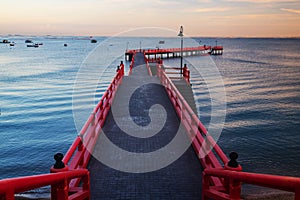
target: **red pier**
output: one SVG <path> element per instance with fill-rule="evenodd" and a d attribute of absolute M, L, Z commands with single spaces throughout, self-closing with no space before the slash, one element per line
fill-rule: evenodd
<path fill-rule="evenodd" d="M 133 55 L 137 52 L 144 52 L 145 56 L 149 59 L 154 58 L 152 59 L 162 58 L 160 59 L 171 58 L 176 58 L 181 57 L 181 48 L 168 48 L 166 49 L 149 49 L 139 50 L 141 49 L 133 50 L 127 50 L 125 53 L 125 59 L 128 61 L 132 61 Z M 192 47 L 187 47 L 182 49 L 182 51 L 183 57 L 190 56 L 211 55 L 222 55 L 223 53 L 223 46 L 210 46 L 202 45 L 204 46 Z"/>

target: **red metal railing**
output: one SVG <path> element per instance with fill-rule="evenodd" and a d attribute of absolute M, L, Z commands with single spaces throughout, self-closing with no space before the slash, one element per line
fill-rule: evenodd
<path fill-rule="evenodd" d="M 161 58 L 148 58 L 145 56 L 148 62 L 151 63 L 155 63 L 162 64 L 162 62 L 163 62 Z"/>
<path fill-rule="evenodd" d="M 194 140 L 192 143 L 197 154 L 200 160 L 202 165 L 205 168 L 216 167 L 220 167 L 228 163 L 229 159 L 227 157 L 218 145 L 214 140 L 208 133 L 206 129 L 196 114 L 195 114 L 171 80 L 164 71 L 159 64 L 158 69 L 158 76 L 161 82 L 164 86 L 169 97 L 174 107 L 177 114 L 181 119 L 182 123 L 188 131 L 190 138 Z M 213 151 L 212 151 L 206 156 L 205 148 L 201 148 L 204 146 L 211 147 L 213 147 Z M 221 159 L 222 163 L 219 162 Z"/>
<path fill-rule="evenodd" d="M 132 59 L 130 65 L 130 69 L 128 75 L 130 76 L 132 73 L 134 62 L 134 60 L 136 52 L 135 50 L 133 53 Z"/>
<path fill-rule="evenodd" d="M 83 199 L 90 199 L 90 191 L 89 174 L 88 170 L 84 169 L 80 169 L 52 174 L 45 174 L 39 175 L 8 179 L 0 180 L 0 199 L 13 200 L 15 199 L 14 194 L 19 193 L 50 185 L 56 189 L 52 195 L 52 200 L 65 200 L 70 199 L 68 200 Z M 75 178 L 79 178 L 80 177 L 82 181 L 82 185 L 78 187 L 74 188 L 69 188 L 69 181 Z M 70 193 L 68 192 L 73 191 Z"/>
<path fill-rule="evenodd" d="M 223 46 L 215 46 L 210 49 L 214 50 L 223 50 Z"/>
<path fill-rule="evenodd" d="M 203 180 L 202 199 L 207 200 L 212 198 L 224 200 L 240 199 L 240 188 L 241 182 L 249 184 L 287 191 L 295 193 L 295 200 L 300 200 L 300 178 L 273 175 L 252 173 L 241 172 L 225 170 L 222 168 L 218 169 L 205 169 L 203 173 Z M 219 191 L 214 188 L 210 185 L 208 181 L 210 177 L 218 177 L 223 178 L 229 180 L 231 187 L 228 188 L 229 190 L 227 194 Z"/>
<path fill-rule="evenodd" d="M 118 69 L 116 74 L 108 88 L 95 108 L 85 124 L 81 130 L 80 133 L 71 146 L 64 157 L 63 162 L 68 166 L 70 170 L 77 169 L 86 168 L 88 164 L 91 154 L 96 142 L 100 132 L 103 126 L 118 88 L 122 82 L 122 79 L 124 75 L 124 66 L 121 62 L 120 69 Z M 76 186 L 80 183 L 80 179 L 76 179 L 70 182 L 70 186 Z"/>
<path fill-rule="evenodd" d="M 153 54 L 170 53 L 181 52 L 181 49 L 182 48 L 167 48 L 165 49 L 150 49 L 144 50 L 145 54 Z M 213 47 L 204 45 L 205 46 L 191 47 L 187 47 L 182 49 L 184 51 L 204 51 L 209 50 Z M 139 49 L 135 49 L 133 50 L 126 50 L 126 53 L 128 54 L 134 53 L 140 51 Z"/>
<path fill-rule="evenodd" d="M 145 50 L 143 53 L 144 53 L 144 57 L 146 64 L 149 76 L 152 76 L 152 72 L 150 67 L 149 62 L 145 54 Z"/>
<path fill-rule="evenodd" d="M 241 187 L 241 182 L 284 190 L 288 191 L 295 192 L 295 199 L 300 200 L 300 178 L 268 175 L 264 174 L 247 173 L 241 172 L 241 167 L 233 168 L 228 166 L 229 160 L 222 150 L 212 137 L 208 133 L 204 126 L 177 89 L 160 65 L 158 65 L 158 76 L 166 91 L 174 107 L 177 114 L 181 120 L 181 122 L 186 128 L 188 135 L 191 139 L 193 148 L 197 154 L 203 168 L 204 168 L 203 177 L 203 199 L 240 199 Z"/>
<path fill-rule="evenodd" d="M 178 75 L 176 76 L 171 76 L 173 77 L 169 76 L 169 77 L 171 80 L 182 79 L 180 78 L 186 79 L 184 80 L 188 83 L 186 84 L 190 84 L 190 71 L 187 67 L 186 65 L 185 65 L 182 70 L 182 78 L 181 75 L 181 68 L 177 67 L 168 67 L 164 66 L 165 74 L 172 75 L 170 74 L 174 75 Z"/>

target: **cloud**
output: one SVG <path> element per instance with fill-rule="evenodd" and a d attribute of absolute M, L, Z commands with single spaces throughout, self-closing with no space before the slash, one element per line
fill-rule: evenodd
<path fill-rule="evenodd" d="M 300 10 L 291 9 L 281 8 L 280 10 L 289 12 L 294 13 L 300 14 Z"/>
<path fill-rule="evenodd" d="M 229 8 L 221 7 L 214 7 L 210 8 L 205 8 L 195 9 L 194 12 L 199 13 L 215 12 L 222 12 L 230 10 Z"/>
<path fill-rule="evenodd" d="M 241 2 L 256 3 L 290 3 L 297 2 L 300 0 L 226 0 L 229 2 Z"/>

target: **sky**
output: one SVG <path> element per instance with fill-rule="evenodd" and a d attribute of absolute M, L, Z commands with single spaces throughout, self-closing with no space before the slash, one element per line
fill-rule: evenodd
<path fill-rule="evenodd" d="M 121 32 L 136 28 L 147 27 L 160 27 L 175 30 L 179 30 L 179 26 L 183 25 L 185 34 L 190 36 L 233 37 L 300 37 L 300 0 L 150 0 L 50 0 L 1 0 L 0 25 L 0 35 L 14 34 L 33 35 L 78 35 L 109 36 L 118 34 Z"/>

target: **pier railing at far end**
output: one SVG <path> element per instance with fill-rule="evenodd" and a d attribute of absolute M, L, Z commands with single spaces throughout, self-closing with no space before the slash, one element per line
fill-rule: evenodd
<path fill-rule="evenodd" d="M 0 180 L 0 200 L 15 200 L 15 194 L 42 187 L 46 186 L 51 185 L 53 193 L 51 193 L 51 200 L 62 200 L 89 199 L 90 197 L 89 170 L 85 169 L 79 169 L 75 170 L 67 171 L 64 172 L 31 176 L 15 178 Z M 72 194 L 69 194 L 69 187 L 68 185 L 70 180 L 75 178 L 82 178 L 82 185 L 79 187 L 74 189 Z M 55 192 L 53 189 L 54 186 Z"/>

